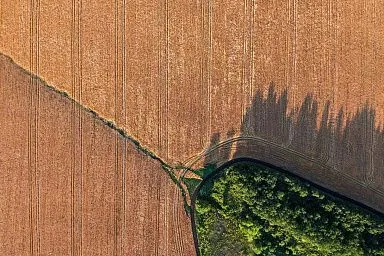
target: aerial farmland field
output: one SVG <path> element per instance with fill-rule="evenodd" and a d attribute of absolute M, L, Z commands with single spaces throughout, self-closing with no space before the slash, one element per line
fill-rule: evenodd
<path fill-rule="evenodd" d="M 1 217 L 7 221 L 0 222 L 1 241 L 0 254 L 9 255 L 39 254 L 130 255 L 195 255 L 195 250 L 190 217 L 186 208 L 190 202 L 182 177 L 192 177 L 199 168 L 212 164 L 218 167 L 234 159 L 249 158 L 268 163 L 380 212 L 384 212 L 384 47 L 384 4 L 377 0 L 355 1 L 266 1 L 244 0 L 205 1 L 157 0 L 152 1 L 26 0 L 0 0 L 0 135 Z"/>
<path fill-rule="evenodd" d="M 59 255 L 77 254 L 92 255 L 112 255 L 117 253 L 123 255 L 191 255 L 194 251 L 190 221 L 185 214 L 182 202 L 178 203 L 181 191 L 172 181 L 160 162 L 147 154 L 132 141 L 115 129 L 111 128 L 106 121 L 68 98 L 65 94 L 61 94 L 15 65 L 8 57 L 0 56 L 0 72 L 2 112 L 1 147 L 8 150 L 1 150 L 1 203 L 4 220 L 0 225 L 1 235 L 1 254 L 10 255 L 24 255 L 28 254 Z"/>

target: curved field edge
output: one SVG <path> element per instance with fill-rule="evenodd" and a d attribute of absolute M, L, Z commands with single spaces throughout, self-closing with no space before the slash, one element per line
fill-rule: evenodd
<path fill-rule="evenodd" d="M 193 170 L 197 170 L 213 164 L 219 167 L 233 160 L 242 158 L 253 159 L 287 171 L 303 178 L 329 190 L 345 196 L 359 202 L 372 208 L 379 212 L 384 212 L 384 192 L 368 182 L 360 180 L 327 164 L 322 162 L 318 159 L 313 158 L 289 148 L 258 137 L 248 136 L 240 136 L 231 138 L 216 144 L 183 164 L 186 168 L 182 174 L 187 177 Z"/>
<path fill-rule="evenodd" d="M 332 202 L 337 204 L 335 205 L 353 214 L 366 214 L 365 216 L 375 217 L 384 220 L 384 215 L 358 202 L 352 200 L 322 187 L 286 171 L 266 163 L 251 159 L 244 158 L 242 159 L 235 159 L 225 164 L 218 168 L 215 168 L 212 164 L 207 168 L 199 170 L 204 176 L 203 181 L 198 184 L 194 189 L 191 199 L 191 209 L 192 227 L 194 234 L 194 240 L 197 254 L 200 255 L 198 239 L 196 213 L 197 215 L 196 202 L 201 194 L 202 193 L 207 197 L 209 197 L 209 192 L 206 187 L 208 182 L 212 186 L 215 181 L 220 181 L 220 178 L 225 176 L 228 171 L 237 172 L 236 166 L 243 164 L 253 169 L 242 172 L 256 176 L 256 169 L 259 168 L 260 173 L 262 168 L 264 170 L 269 170 L 268 174 L 275 177 L 279 176 L 290 179 L 301 189 L 317 193 L 321 196 L 325 197 L 326 202 Z M 374 254 L 378 256 L 382 254 Z"/>

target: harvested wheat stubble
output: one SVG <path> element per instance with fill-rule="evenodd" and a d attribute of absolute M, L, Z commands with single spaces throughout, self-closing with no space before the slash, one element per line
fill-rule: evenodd
<path fill-rule="evenodd" d="M 13 71 L 10 64 L 5 62 L 5 58 L 1 56 L 0 77 L 0 117 L 1 125 L 0 134 L 2 139 L 0 141 L 0 202 L 1 208 L 0 239 L 2 242 L 0 246 L 1 253 L 7 255 L 23 255 L 28 254 L 29 250 L 30 236 L 30 222 L 29 218 L 30 198 L 30 179 L 28 163 L 28 146 L 26 142 L 28 141 L 28 107 L 29 88 L 26 86 L 29 82 L 29 77 L 25 76 L 17 75 Z"/>
<path fill-rule="evenodd" d="M 163 25 L 165 17 L 164 11 L 165 5 L 157 1 L 130 1 L 123 9 L 126 15 L 119 18 L 120 22 L 125 22 L 125 29 L 121 27 L 124 38 L 121 54 L 122 64 L 124 68 L 121 72 L 123 79 L 122 83 L 118 85 L 122 93 L 117 96 L 123 98 L 122 107 L 124 114 L 125 121 L 122 125 L 125 129 L 130 122 L 133 128 L 128 131 L 131 135 L 146 134 L 146 138 L 140 141 L 147 145 L 149 141 L 157 149 L 161 151 L 165 148 L 166 139 L 161 132 L 164 131 L 166 114 L 165 109 L 165 97 L 162 93 L 166 66 L 164 66 L 165 54 L 165 31 Z"/>
<path fill-rule="evenodd" d="M 194 251 L 192 240 L 192 236 L 189 219 L 184 212 L 183 201 L 179 200 L 180 192 L 165 172 L 157 172 L 159 164 L 149 159 L 145 156 L 136 154 L 136 149 L 128 146 L 126 151 L 125 192 L 125 213 L 123 217 L 125 220 L 126 232 L 122 234 L 123 238 L 123 255 L 192 255 Z M 132 155 L 137 156 L 133 158 Z"/>
<path fill-rule="evenodd" d="M 36 201 L 32 202 L 37 206 L 37 214 L 35 220 L 37 233 L 35 234 L 37 241 L 35 245 L 37 252 L 42 254 L 65 255 L 70 253 L 71 249 L 71 234 L 70 229 L 72 221 L 72 188 L 71 183 L 73 167 L 72 161 L 73 157 L 71 150 L 72 138 L 72 130 L 71 123 L 72 115 L 70 102 L 59 95 L 54 93 L 48 88 L 40 87 L 39 106 L 37 118 L 38 127 L 36 135 L 30 134 L 37 137 L 36 163 L 34 178 L 37 185 L 37 192 L 34 196 Z M 19 126 L 27 125 L 22 121 Z M 29 87 L 21 82 L 21 86 Z M 62 111 L 65 109 L 69 111 Z"/>
<path fill-rule="evenodd" d="M 190 222 L 184 210 L 182 201 L 178 199 L 180 191 L 163 169 L 160 162 L 145 154 L 127 138 L 122 136 L 102 119 L 62 94 L 49 87 L 37 78 L 33 78 L 8 58 L 0 56 L 0 78 L 1 118 L 2 122 L 0 159 L 1 169 L 1 217 L 4 221 L 0 223 L 1 237 L 0 255 L 45 254 L 68 255 L 72 253 L 90 255 L 192 255 L 194 252 Z"/>
<path fill-rule="evenodd" d="M 168 73 L 167 90 L 161 93 L 168 92 L 168 98 L 167 103 L 168 113 L 165 117 L 168 121 L 167 133 L 168 139 L 168 157 L 171 159 L 177 159 L 181 160 L 180 156 L 194 154 L 193 149 L 204 147 L 206 138 L 206 130 L 205 123 L 207 119 L 205 115 L 206 109 L 204 104 L 209 96 L 202 85 L 205 71 L 203 70 L 202 63 L 204 61 L 205 47 L 203 47 L 203 24 L 205 3 L 199 1 L 191 2 L 187 2 L 180 0 L 168 2 L 168 33 L 169 37 L 168 42 Z M 180 145 L 189 145 L 186 147 L 180 147 Z"/>
<path fill-rule="evenodd" d="M 197 154 L 209 145 L 211 135 L 218 131 L 224 138 L 233 128 L 234 134 L 239 134 L 242 119 L 258 89 L 266 96 L 270 82 L 274 82 L 277 92 L 288 90 L 289 110 L 297 110 L 310 93 L 319 102 L 318 113 L 330 101 L 330 113 L 334 118 L 341 107 L 346 115 L 352 114 L 367 101 L 375 108 L 378 124 L 382 120 L 384 111 L 383 92 L 383 29 L 380 25 L 384 17 L 384 6 L 377 1 L 356 2 L 334 1 L 277 1 L 273 2 L 235 1 L 200 1 L 185 4 L 174 1 L 122 1 L 77 2 L 40 0 L 32 6 L 27 0 L 16 6 L 12 1 L 1 0 L 2 19 L 0 47 L 1 52 L 12 57 L 25 68 L 33 71 L 58 88 L 66 91 L 82 103 L 109 119 L 116 119 L 117 123 L 145 145 L 164 158 L 173 162 L 183 161 Z M 34 69 L 28 61 L 39 56 L 38 70 Z M 33 37 L 36 43 L 31 46 L 36 50 L 29 52 L 30 42 Z M 77 76 L 79 80 L 73 85 L 72 78 Z"/>
<path fill-rule="evenodd" d="M 0 52 L 12 57 L 24 68 L 47 80 L 49 84 L 67 92 L 80 103 L 91 108 L 102 116 L 114 121 L 145 146 L 170 163 L 188 162 L 206 149 L 220 142 L 238 135 L 264 139 L 279 146 L 277 150 L 290 150 L 340 174 L 338 180 L 343 181 L 343 174 L 352 177 L 356 184 L 363 184 L 381 194 L 384 187 L 383 168 L 384 139 L 381 125 L 384 117 L 384 53 L 384 26 L 384 5 L 379 1 L 264 1 L 238 0 L 181 2 L 176 0 L 134 1 L 50 1 L 46 0 L 20 1 L 1 0 Z M 83 194 L 77 189 L 85 181 L 79 178 L 84 171 L 79 167 L 87 156 L 81 154 L 81 145 L 72 142 L 74 161 L 74 214 L 79 217 L 82 209 L 79 201 Z M 72 104 L 73 116 L 70 129 L 76 141 L 83 138 L 81 110 Z M 80 235 L 81 225 L 72 219 L 74 249 L 76 253 L 82 245 Z M 172 190 L 162 187 L 141 195 L 149 204 L 152 193 L 159 196 Z M 329 177 L 321 178 L 322 170 L 317 173 L 302 173 L 323 184 Z M 108 148 L 121 152 L 115 137 Z M 356 195 L 360 190 L 350 192 L 363 203 L 367 195 Z M 39 190 L 36 181 L 31 188 L 33 198 Z M 381 209 L 382 204 L 373 200 L 368 204 Z M 120 153 L 108 161 L 122 161 Z M 168 211 L 171 200 L 160 204 Z M 33 107 L 27 113 L 36 114 L 36 106 L 32 100 Z M 32 205 L 32 220 L 39 209 Z M 32 131 L 42 131 L 40 126 L 31 126 Z M 145 246 L 135 241 L 134 249 Z M 180 251 L 186 248 L 181 245 L 172 247 Z M 113 183 L 114 187 L 123 190 L 124 186 Z M 115 238 L 115 248 L 123 238 Z M 166 248 L 160 242 L 158 253 Z M 121 223 L 120 218 L 114 218 L 113 223 Z M 234 157 L 221 154 L 222 159 Z M 26 119 L 33 122 L 33 114 Z M 38 94 L 34 91 L 32 95 L 34 100 Z M 142 185 L 150 191 L 153 187 Z M 36 138 L 32 136 L 31 140 L 36 144 Z M 342 191 L 336 186 L 330 189 Z M 38 242 L 34 235 L 33 244 Z"/>

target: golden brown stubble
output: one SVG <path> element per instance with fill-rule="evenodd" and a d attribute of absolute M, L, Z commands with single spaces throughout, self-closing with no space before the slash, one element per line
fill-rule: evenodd
<path fill-rule="evenodd" d="M 293 78 L 294 70 L 293 59 L 294 39 L 293 20 L 291 16 L 293 15 L 292 5 L 290 1 L 282 2 L 263 2 L 253 1 L 253 10 L 251 14 L 251 28 L 252 36 L 250 39 L 251 56 L 250 67 L 250 85 L 251 83 L 250 97 L 252 100 L 257 90 L 262 90 L 266 96 L 271 81 L 276 85 L 276 89 L 280 91 L 287 87 L 294 91 L 294 83 Z M 250 104 L 250 100 L 246 103 Z"/>
<path fill-rule="evenodd" d="M 71 67 L 71 39 L 72 21 L 73 17 L 72 14 L 73 8 L 72 1 L 65 1 L 61 0 L 57 1 L 41 0 L 40 3 L 40 36 L 39 40 L 40 54 L 40 69 L 38 75 L 44 79 L 46 78 L 59 89 L 74 94 L 71 85 L 72 74 Z"/>
<path fill-rule="evenodd" d="M 180 192 L 178 187 L 174 184 L 166 173 L 162 171 L 160 165 L 144 155 L 138 153 L 128 144 L 126 153 L 125 198 L 125 202 L 124 229 L 122 242 L 123 242 L 123 255 L 192 255 L 194 251 L 191 234 L 189 219 L 183 209 L 183 201 L 177 196 Z"/>
<path fill-rule="evenodd" d="M 39 146 L 38 135 L 39 131 L 40 101 L 40 88 L 38 80 L 36 77 L 30 76 L 30 80 L 28 86 L 29 89 L 28 108 L 29 117 L 28 115 L 28 159 L 29 181 L 29 185 L 30 193 L 29 202 L 30 238 L 30 254 L 39 254 L 41 247 L 41 222 L 40 224 L 41 212 L 40 193 L 41 183 L 39 165 Z M 30 34 L 29 39 L 30 61 L 29 63 L 30 69 L 34 74 L 38 74 L 40 69 L 40 6 L 40 0 L 31 0 L 30 9 Z"/>
<path fill-rule="evenodd" d="M 14 58 L 18 64 L 27 69 L 30 70 L 30 51 L 29 47 L 31 34 L 30 35 L 31 22 L 30 24 L 31 8 L 31 0 L 14 1 L 10 0 L 1 0 L 0 5 L 0 51 L 5 54 Z"/>
<path fill-rule="evenodd" d="M 183 160 L 203 150 L 209 142 L 209 137 L 216 131 L 226 134 L 231 129 L 238 131 L 245 111 L 258 88 L 266 95 L 270 82 L 274 82 L 277 92 L 288 89 L 290 109 L 297 111 L 307 94 L 312 94 L 319 104 L 318 111 L 322 111 L 324 102 L 331 101 L 332 112 L 335 116 L 341 107 L 350 114 L 367 101 L 377 107 L 378 120 L 382 119 L 384 110 L 381 83 L 382 71 L 382 30 L 379 24 L 383 17 L 383 4 L 379 1 L 355 1 L 351 2 L 329 1 L 285 1 L 263 2 L 251 0 L 240 0 L 228 2 L 200 1 L 186 4 L 175 1 L 126 1 L 89 3 L 85 1 L 73 1 L 71 6 L 67 3 L 42 0 L 40 4 L 39 33 L 39 64 L 39 72 L 54 86 L 65 88 L 78 100 L 108 118 L 113 119 L 152 150 L 174 162 Z M 29 18 L 31 10 L 2 0 L 2 47 L 5 52 L 22 60 L 32 57 L 19 45 L 28 46 L 29 35 L 23 36 L 24 28 L 30 26 Z M 68 64 L 68 51 L 72 51 L 72 63 Z M 75 82 L 69 81 L 69 65 Z M 57 16 L 60 21 L 50 23 Z M 26 69 L 33 68 L 27 62 Z M 13 21 L 11 17 L 22 17 Z M 67 35 L 72 30 L 71 39 Z"/>
<path fill-rule="evenodd" d="M 211 107 L 211 133 L 218 132 L 226 133 L 231 127 L 238 127 L 242 119 L 243 107 L 242 109 L 243 101 L 242 73 L 243 65 L 243 28 L 245 25 L 245 20 L 243 16 L 244 12 L 244 1 L 212 1 L 212 52 L 211 75 L 210 99 Z"/>
<path fill-rule="evenodd" d="M 52 101 L 61 101 L 50 90 L 41 95 L 41 112 L 39 136 L 39 166 L 41 185 L 41 236 L 40 240 L 42 253 L 64 254 L 78 252 L 81 234 L 79 216 L 79 208 L 75 205 L 81 186 L 76 181 L 76 175 L 81 168 L 80 159 L 82 152 L 74 153 L 80 144 L 78 134 L 79 127 L 76 126 L 76 117 L 80 113 L 76 112 L 76 107 L 71 105 L 67 100 L 61 100 L 62 105 L 53 108 L 49 107 Z M 39 39 L 38 43 L 39 51 L 39 70 L 35 73 L 43 78 L 47 78 L 60 89 L 68 92 L 78 99 L 77 93 L 80 89 L 76 78 L 74 52 L 74 24 L 76 8 L 74 1 L 50 1 L 40 0 L 39 5 Z M 71 111 L 64 113 L 60 110 L 66 108 Z M 54 145 L 53 150 L 51 146 L 52 140 L 57 141 Z M 51 139 L 45 136 L 50 133 Z M 54 161 L 51 159 L 59 159 Z"/>
<path fill-rule="evenodd" d="M 0 175 L 4 176 L 2 188 L 4 197 L 0 198 L 5 207 L 1 218 L 7 221 L 0 225 L 3 244 L 0 250 L 5 255 L 16 255 L 38 251 L 43 254 L 111 254 L 124 255 L 127 251 L 132 254 L 177 255 L 193 254 L 194 250 L 191 235 L 189 218 L 185 214 L 179 190 L 162 168 L 159 162 L 143 154 L 128 140 L 123 139 L 117 132 L 104 124 L 92 114 L 76 103 L 42 84 L 41 80 L 35 78 L 32 85 L 30 75 L 18 67 L 9 58 L 1 57 L 0 62 L 1 117 L 4 122 L 2 133 L 7 137 L 2 140 L 2 147 L 8 150 L 0 151 L 0 163 L 4 168 Z M 39 103 L 38 114 L 27 112 L 32 100 Z M 31 89 L 39 86 L 39 98 L 35 97 L 31 98 Z M 39 129 L 34 128 L 33 135 L 27 124 L 35 124 L 36 120 L 39 124 Z"/>
<path fill-rule="evenodd" d="M 81 101 L 92 109 L 96 109 L 105 117 L 109 119 L 114 119 L 115 115 L 115 33 L 115 7 L 114 2 L 105 0 L 96 2 L 87 0 L 82 0 L 81 7 L 81 51 L 82 93 L 82 97 Z"/>
<path fill-rule="evenodd" d="M 86 115 L 83 122 L 84 140 L 84 159 L 82 201 L 82 235 L 83 253 L 86 255 L 110 255 L 114 253 L 115 219 L 115 166 L 114 145 L 115 141 L 114 132 L 112 132 L 98 120 L 94 120 L 91 115 Z M 109 154 L 104 153 L 109 151 Z"/>
<path fill-rule="evenodd" d="M 38 151 L 39 156 L 37 165 L 39 168 L 39 200 L 40 204 L 39 217 L 39 226 L 40 253 L 44 254 L 63 255 L 70 254 L 72 245 L 71 240 L 71 224 L 72 214 L 71 207 L 72 203 L 71 184 L 71 168 L 72 148 L 71 111 L 63 111 L 63 109 L 71 109 L 70 102 L 62 96 L 57 94 L 53 94 L 51 90 L 43 88 L 40 92 L 40 101 L 39 122 L 42 124 L 39 128 L 37 138 L 39 146 Z M 55 102 L 54 106 L 51 102 Z"/>
<path fill-rule="evenodd" d="M 30 253 L 30 232 L 31 228 L 29 206 L 30 208 L 30 183 L 28 155 L 28 124 L 28 107 L 29 90 L 25 85 L 29 83 L 29 77 L 23 76 L 22 72 L 15 72 L 10 64 L 5 64 L 5 57 L 1 56 L 0 61 L 2 64 L 0 67 L 0 118 L 2 125 L 0 131 L 1 136 L 0 145 L 0 202 L 1 208 L 0 239 L 2 242 L 0 246 L 0 254 L 5 255 L 25 255 Z"/>
<path fill-rule="evenodd" d="M 375 102 L 375 106 L 377 110 L 377 115 L 380 119 L 379 120 L 382 124 L 384 115 L 384 102 L 380 99 L 384 99 L 384 83 L 383 85 L 384 77 L 384 72 L 380 71 L 384 69 L 384 53 L 382 52 L 384 48 L 384 27 L 380 25 L 384 23 L 384 14 L 383 1 L 377 0 L 378 1 L 373 1 L 374 5 L 374 18 L 373 16 L 374 21 L 373 40 L 374 45 L 373 50 L 374 50 L 373 55 L 375 59 L 374 68 L 374 77 L 373 90 Z"/>
<path fill-rule="evenodd" d="M 126 88 L 124 97 L 126 101 L 125 109 L 126 117 L 126 128 L 129 133 L 141 140 L 143 144 L 148 146 L 156 152 L 161 152 L 165 155 L 166 143 L 166 91 L 165 89 L 166 79 L 165 32 L 165 5 L 164 1 L 145 1 L 126 1 L 126 34 L 125 38 L 126 56 L 124 62 L 126 66 Z"/>
<path fill-rule="evenodd" d="M 168 106 L 169 109 L 167 118 L 169 119 L 168 133 L 169 147 L 169 157 L 172 159 L 183 159 L 192 155 L 198 150 L 204 147 L 206 142 L 204 136 L 205 135 L 208 121 L 205 115 L 206 109 L 207 93 L 203 90 L 207 86 L 203 80 L 202 62 L 204 57 L 204 46 L 203 37 L 208 32 L 204 30 L 202 21 L 207 18 L 202 16 L 202 10 L 205 1 L 193 1 L 186 3 L 183 0 L 177 1 L 169 1 L 169 65 L 168 88 L 169 95 Z M 183 147 L 180 145 L 188 145 L 188 147 Z"/>

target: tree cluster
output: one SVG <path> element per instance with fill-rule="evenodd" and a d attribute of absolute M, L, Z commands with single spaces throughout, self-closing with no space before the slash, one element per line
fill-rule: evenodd
<path fill-rule="evenodd" d="M 248 163 L 240 163 L 230 166 L 217 178 L 206 183 L 196 201 L 197 226 L 201 255 L 303 255 L 307 256 L 330 255 L 348 255 L 352 256 L 365 255 L 384 255 L 384 219 L 377 215 L 352 203 L 330 195 L 295 177 L 270 168 Z"/>

